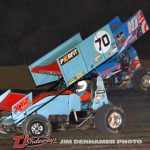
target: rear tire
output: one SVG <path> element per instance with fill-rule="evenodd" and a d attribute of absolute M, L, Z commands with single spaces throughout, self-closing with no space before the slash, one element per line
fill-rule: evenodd
<path fill-rule="evenodd" d="M 26 119 L 23 124 L 23 133 L 24 135 L 28 135 L 32 137 L 48 136 L 52 135 L 51 134 L 52 128 L 50 123 L 48 119 L 41 115 L 32 115 L 27 118 Z"/>
<path fill-rule="evenodd" d="M 140 91 L 146 94 L 148 94 L 150 90 L 150 69 L 142 69 L 136 72 L 135 73 L 132 80 L 133 86 L 136 90 Z"/>
<path fill-rule="evenodd" d="M 119 107 L 108 104 L 109 105 L 105 105 L 97 110 L 95 116 L 95 126 L 98 131 L 105 133 L 109 133 L 116 134 L 122 131 L 125 126 L 126 120 L 125 114 L 123 110 Z"/>

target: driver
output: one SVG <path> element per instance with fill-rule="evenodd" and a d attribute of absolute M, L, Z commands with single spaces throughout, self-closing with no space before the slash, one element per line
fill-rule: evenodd
<path fill-rule="evenodd" d="M 83 81 L 79 81 L 77 84 L 76 93 L 80 96 L 81 100 L 81 102 L 86 102 L 91 100 L 93 96 L 94 91 L 93 93 L 94 90 L 92 86 L 92 81 L 90 80 L 81 80 Z"/>

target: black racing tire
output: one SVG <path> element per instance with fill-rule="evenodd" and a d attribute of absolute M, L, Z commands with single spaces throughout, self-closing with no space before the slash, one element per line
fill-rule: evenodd
<path fill-rule="evenodd" d="M 150 69 L 143 69 L 145 68 L 142 69 L 135 72 L 132 78 L 132 83 L 135 90 L 143 92 L 145 94 L 149 94 L 150 90 Z"/>
<path fill-rule="evenodd" d="M 13 138 L 16 134 L 15 132 L 4 133 L 0 132 L 0 139 L 9 139 Z"/>
<path fill-rule="evenodd" d="M 5 131 L 2 124 L 1 123 L 2 119 L 1 121 L 1 118 L 6 116 L 6 117 L 10 115 L 10 113 L 6 111 L 0 111 L 0 139 L 9 139 L 13 137 L 16 133 L 12 131 L 8 132 Z"/>
<path fill-rule="evenodd" d="M 41 115 L 35 114 L 37 115 L 32 115 L 26 118 L 23 124 L 22 130 L 23 128 L 23 134 L 25 135 L 29 135 L 31 137 L 49 136 L 50 136 L 52 131 L 52 127 L 50 121 L 45 117 Z"/>
<path fill-rule="evenodd" d="M 7 133 L 2 133 L 1 131 L 0 135 L 0 139 L 9 139 L 13 138 L 16 134 L 15 132 Z"/>
<path fill-rule="evenodd" d="M 98 109 L 95 114 L 95 126 L 97 130 L 103 133 L 107 133 L 116 134 L 120 133 L 124 128 L 126 123 L 126 117 L 124 112 L 123 109 L 117 106 L 116 106 L 109 104 L 107 105 L 105 105 Z M 113 117 L 117 119 L 119 119 L 115 121 L 117 122 L 115 123 L 117 124 L 116 127 L 112 120 L 115 120 L 111 118 L 113 118 Z"/>

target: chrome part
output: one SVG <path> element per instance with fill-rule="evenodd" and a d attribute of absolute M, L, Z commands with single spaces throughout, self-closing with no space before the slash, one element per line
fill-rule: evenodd
<path fill-rule="evenodd" d="M 90 115 L 82 122 L 77 126 L 77 128 L 81 127 L 88 119 L 92 118 L 93 114 Z"/>
<path fill-rule="evenodd" d="M 31 130 L 32 134 L 37 135 L 39 135 L 43 133 L 44 129 L 42 124 L 40 123 L 35 123 L 31 126 Z"/>
<path fill-rule="evenodd" d="M 3 117 L 2 120 L 1 124 L 5 126 L 10 126 L 14 125 L 14 121 L 11 117 L 11 116 L 7 117 Z"/>
<path fill-rule="evenodd" d="M 74 115 L 76 121 L 78 121 L 78 119 L 76 111 L 73 111 Z"/>
<path fill-rule="evenodd" d="M 116 112 L 112 112 L 109 116 L 108 118 L 108 122 L 109 126 L 113 129 L 115 129 L 119 128 L 122 123 L 122 118 L 120 113 Z"/>
<path fill-rule="evenodd" d="M 143 87 L 148 88 L 150 87 L 150 75 L 144 75 L 141 80 L 142 84 Z"/>

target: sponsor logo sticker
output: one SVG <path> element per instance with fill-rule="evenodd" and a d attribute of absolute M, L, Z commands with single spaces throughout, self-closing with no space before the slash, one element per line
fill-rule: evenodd
<path fill-rule="evenodd" d="M 64 55 L 64 56 L 59 59 L 60 64 L 63 65 L 68 62 L 79 54 L 79 53 L 76 47 L 75 49 L 74 49 L 68 53 Z"/>
<path fill-rule="evenodd" d="M 115 52 L 116 54 L 117 49 L 118 48 L 115 48 L 109 51 L 109 55 L 112 56 Z"/>
<path fill-rule="evenodd" d="M 17 113 L 18 111 L 22 111 L 26 109 L 26 108 L 30 106 L 31 103 L 30 102 L 28 97 L 24 99 L 14 106 L 14 113 Z"/>
<path fill-rule="evenodd" d="M 68 81 L 69 85 L 73 83 L 77 80 L 84 76 L 84 74 L 85 73 L 81 72 L 74 77 Z"/>
<path fill-rule="evenodd" d="M 102 59 L 102 56 L 101 55 L 97 55 L 94 59 L 95 64 L 96 63 Z"/>
<path fill-rule="evenodd" d="M 120 45 L 124 43 L 125 39 L 125 37 L 123 31 L 118 34 L 119 35 L 114 36 L 114 37 L 116 41 L 117 46 L 119 47 Z"/>

